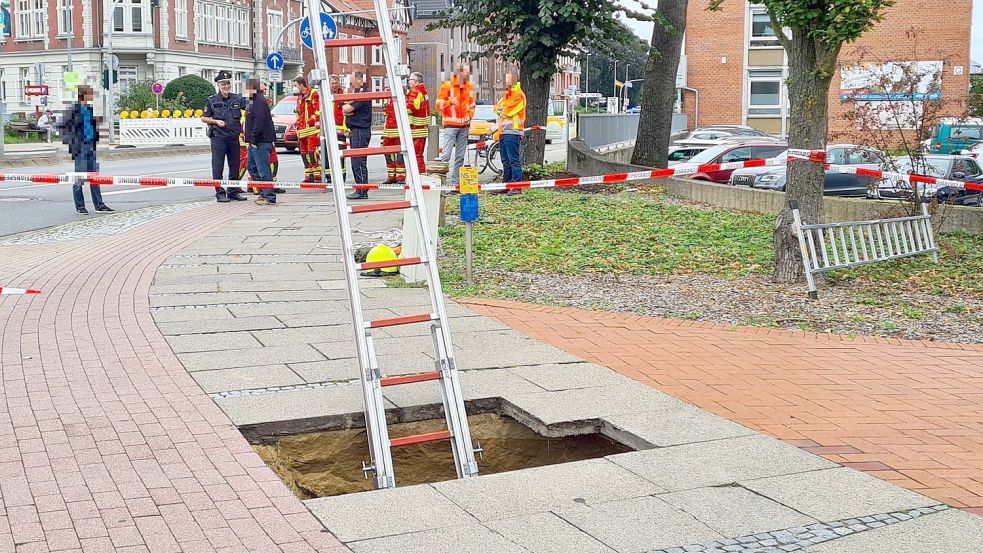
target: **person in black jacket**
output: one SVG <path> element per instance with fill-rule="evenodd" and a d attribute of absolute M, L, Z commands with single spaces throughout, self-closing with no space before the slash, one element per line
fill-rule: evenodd
<path fill-rule="evenodd" d="M 246 94 L 250 99 L 246 111 L 244 135 L 247 144 L 248 154 L 247 168 L 253 180 L 265 182 L 272 182 L 270 157 L 275 137 L 275 131 L 270 108 L 268 103 L 260 88 L 259 80 L 251 79 L 246 83 Z M 261 198 L 255 202 L 260 205 L 274 205 L 276 201 L 276 194 L 273 188 L 260 188 Z"/>
<path fill-rule="evenodd" d="M 98 172 L 98 166 L 96 158 L 96 144 L 99 136 L 96 119 L 91 105 L 94 95 L 92 88 L 86 85 L 80 85 L 77 90 L 78 101 L 72 106 L 60 128 L 62 141 L 68 145 L 69 152 L 74 160 L 75 171 L 79 173 Z M 88 214 L 85 205 L 81 180 L 76 180 L 73 186 L 73 195 L 77 214 Z M 90 192 L 95 210 L 101 212 L 110 212 L 115 211 L 104 204 L 100 187 L 90 184 Z"/>
<path fill-rule="evenodd" d="M 350 144 L 353 149 L 368 147 L 371 139 L 372 110 L 371 101 L 357 101 L 348 103 L 343 106 L 343 112 L 346 117 L 346 124 L 350 131 Z M 365 156 L 351 157 L 352 170 L 356 184 L 368 184 L 368 177 L 367 160 Z M 365 92 L 364 81 L 364 75 L 360 73 L 353 73 L 351 81 L 352 92 Z M 368 190 L 360 189 L 347 195 L 347 199 L 368 199 Z"/>

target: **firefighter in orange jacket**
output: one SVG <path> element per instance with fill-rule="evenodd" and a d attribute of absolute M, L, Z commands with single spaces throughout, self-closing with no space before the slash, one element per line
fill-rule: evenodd
<path fill-rule="evenodd" d="M 293 79 L 300 91 L 300 95 L 297 101 L 297 132 L 300 152 L 305 166 L 304 175 L 304 182 L 321 182 L 322 172 L 319 147 L 320 143 L 320 100 L 317 91 L 309 86 L 307 79 L 301 75 Z"/>
<path fill-rule="evenodd" d="M 413 144 L 419 172 L 422 174 L 426 172 L 426 166 L 424 158 L 424 152 L 431 118 L 428 92 L 423 83 L 423 75 L 418 72 L 412 72 L 408 78 L 409 90 L 406 96 L 406 107 L 408 112 L 411 131 L 413 139 Z"/>
<path fill-rule="evenodd" d="M 391 99 L 385 101 L 385 121 L 382 136 L 382 146 L 398 146 L 400 143 L 399 131 L 397 123 L 394 103 Z M 405 183 L 406 172 L 402 153 L 391 153 L 385 155 L 387 171 L 387 178 L 383 184 L 398 184 Z"/>
<path fill-rule="evenodd" d="M 341 150 L 346 149 L 348 140 L 348 128 L 345 122 L 345 116 L 343 112 L 343 102 L 334 102 L 334 118 L 337 141 Z M 340 86 L 340 78 L 336 75 L 331 75 L 329 79 L 329 84 L 332 94 L 336 95 L 344 93 L 344 89 Z M 347 169 L 342 158 L 343 182 L 347 180 Z"/>
<path fill-rule="evenodd" d="M 451 151 L 455 150 L 453 163 L 449 166 L 448 184 L 457 187 L 459 180 L 459 171 L 463 163 L 467 148 L 470 123 L 474 115 L 476 106 L 474 90 L 470 80 L 470 65 L 463 63 L 458 63 L 453 77 L 441 86 L 435 105 L 436 109 L 442 115 L 441 146 L 440 161 L 447 162 L 451 159 Z"/>

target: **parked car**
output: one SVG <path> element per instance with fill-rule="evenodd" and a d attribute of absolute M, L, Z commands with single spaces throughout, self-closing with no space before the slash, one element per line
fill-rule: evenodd
<path fill-rule="evenodd" d="M 756 141 L 780 141 L 758 130 L 733 126 L 722 126 L 718 127 L 707 127 L 698 129 L 690 133 L 688 137 L 675 141 L 674 144 L 678 146 L 713 146 L 729 142 Z"/>
<path fill-rule="evenodd" d="M 297 96 L 287 96 L 282 99 L 272 108 L 271 113 L 274 121 L 275 139 L 275 147 L 281 147 L 291 152 L 297 149 L 299 144 L 296 127 L 296 118 Z"/>
<path fill-rule="evenodd" d="M 469 128 L 469 142 L 476 142 L 480 140 L 483 135 L 490 135 L 495 132 L 497 123 L 498 117 L 494 110 L 494 105 L 488 104 L 479 104 L 476 107 L 474 116 L 471 121 Z"/>
<path fill-rule="evenodd" d="M 914 174 L 950 180 L 979 183 L 983 181 L 983 173 L 977 160 L 969 156 L 955 155 L 928 155 L 922 159 L 903 156 L 895 161 L 892 171 L 907 174 Z M 916 182 L 919 195 L 926 197 L 938 196 L 939 201 L 970 205 L 977 205 L 979 201 L 978 192 L 952 187 L 941 187 Z M 872 198 L 903 199 L 913 196 L 910 183 L 904 180 L 887 178 L 880 181 L 879 186 L 867 195 Z"/>
<path fill-rule="evenodd" d="M 966 155 L 975 159 L 980 159 L 980 156 L 983 155 L 983 141 L 980 141 L 963 150 L 957 153 L 961 155 Z"/>
<path fill-rule="evenodd" d="M 751 187 L 768 190 L 784 191 L 786 186 L 787 168 L 787 151 L 771 159 L 769 166 L 735 170 L 729 180 L 730 185 Z M 880 169 L 888 157 L 880 150 L 849 144 L 835 144 L 827 147 L 827 162 L 832 165 L 853 165 L 871 169 Z M 866 197 L 870 186 L 877 179 L 851 174 L 841 173 L 835 170 L 827 170 L 824 179 L 824 195 L 848 197 Z"/>
<path fill-rule="evenodd" d="M 957 119 L 947 118 L 932 127 L 932 135 L 930 141 L 930 154 L 951 154 L 967 148 L 983 139 L 983 119 Z"/>
<path fill-rule="evenodd" d="M 788 146 L 784 143 L 762 142 L 752 142 L 754 143 L 726 144 L 711 147 L 688 160 L 684 165 L 695 165 L 714 164 L 772 158 L 786 151 Z M 688 177 L 696 180 L 709 181 L 719 183 L 727 183 L 734 169 L 707 171 L 699 171 Z"/>
<path fill-rule="evenodd" d="M 669 165 L 673 165 L 685 162 L 709 148 L 706 146 L 671 146 L 669 149 L 669 156 L 668 154 Z"/>

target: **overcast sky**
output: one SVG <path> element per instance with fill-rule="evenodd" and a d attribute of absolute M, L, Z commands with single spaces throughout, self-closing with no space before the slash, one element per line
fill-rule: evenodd
<path fill-rule="evenodd" d="M 973 0 L 973 23 L 971 43 L 971 58 L 978 63 L 983 63 L 983 0 Z M 626 23 L 641 37 L 647 41 L 651 38 L 652 24 L 647 22 L 642 22 L 631 19 L 626 19 Z M 640 9 L 639 4 L 633 0 L 618 0 L 619 3 L 633 9 Z M 690 2 L 705 2 L 705 0 L 690 0 Z M 944 6 L 944 1 L 938 5 Z M 647 3 L 654 4 L 654 1 Z"/>

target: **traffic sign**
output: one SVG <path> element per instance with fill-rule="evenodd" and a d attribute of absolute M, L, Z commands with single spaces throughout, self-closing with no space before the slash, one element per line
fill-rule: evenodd
<path fill-rule="evenodd" d="M 337 34 L 337 27 L 332 17 L 326 13 L 320 13 L 320 24 L 322 39 L 327 40 L 334 39 Z M 304 45 L 309 48 L 313 48 L 311 26 L 309 18 L 305 18 L 301 24 L 300 29 L 300 34 Z"/>
<path fill-rule="evenodd" d="M 268 55 L 266 59 L 266 63 L 268 68 L 273 71 L 278 71 L 282 69 L 284 65 L 284 58 L 280 53 L 274 52 Z"/>
<path fill-rule="evenodd" d="M 26 96 L 47 96 L 49 93 L 49 88 L 45 85 L 29 85 L 24 87 L 24 92 Z"/>
<path fill-rule="evenodd" d="M 155 95 L 159 96 L 163 94 L 165 87 L 162 82 L 159 81 L 152 84 L 152 91 Z"/>
<path fill-rule="evenodd" d="M 104 59 L 104 65 L 114 70 L 118 70 L 119 66 L 119 57 L 114 54 L 109 58 Z"/>

